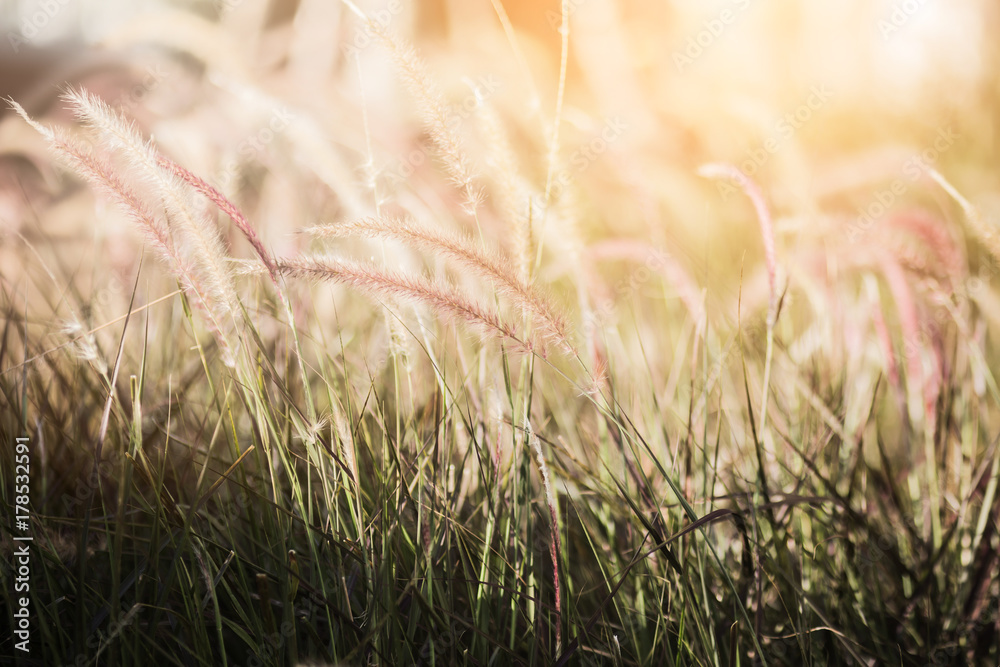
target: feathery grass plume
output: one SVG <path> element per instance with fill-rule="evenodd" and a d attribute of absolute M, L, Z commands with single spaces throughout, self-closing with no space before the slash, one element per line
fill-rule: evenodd
<path fill-rule="evenodd" d="M 919 244 L 919 248 L 913 248 L 907 245 L 894 249 L 894 253 L 903 265 L 919 273 L 926 273 L 939 278 L 944 277 L 954 285 L 960 284 L 965 266 L 965 259 L 955 240 L 940 220 L 922 210 L 909 210 L 891 216 L 888 220 L 888 228 L 897 230 Z"/>
<path fill-rule="evenodd" d="M 77 358 L 93 365 L 101 375 L 106 375 L 108 368 L 105 359 L 101 356 L 93 333 L 86 331 L 83 325 L 75 318 L 65 322 L 60 332 L 70 339 L 70 344 Z"/>
<path fill-rule="evenodd" d="M 366 24 L 365 29 L 379 40 L 387 50 L 395 64 L 406 87 L 417 104 L 423 122 L 441 157 L 448 175 L 465 196 L 464 206 L 471 215 L 478 207 L 481 195 L 474 183 L 472 169 L 461 139 L 455 127 L 459 118 L 448 106 L 440 89 L 411 45 L 389 31 L 378 22 L 368 17 L 351 2 L 345 2 Z"/>
<path fill-rule="evenodd" d="M 159 163 L 157 154 L 150 144 L 139 136 L 133 125 L 118 115 L 103 101 L 83 89 L 67 93 L 64 97 L 71 105 L 76 116 L 108 143 L 114 153 L 123 159 L 126 167 L 136 170 L 142 179 L 154 188 L 165 206 L 172 226 L 188 244 L 195 264 L 203 273 L 203 284 L 212 298 L 209 306 L 231 316 L 236 310 L 236 295 L 225 268 L 224 253 L 217 229 L 194 210 L 185 184 L 178 176 L 163 169 Z"/>
<path fill-rule="evenodd" d="M 45 126 L 32 119 L 18 103 L 8 99 L 11 108 L 32 127 L 47 139 L 51 150 L 71 169 L 83 177 L 106 196 L 120 206 L 129 216 L 156 250 L 172 263 L 179 267 L 181 261 L 168 230 L 146 207 L 115 173 L 112 167 L 104 160 L 92 154 L 90 149 L 62 130 Z"/>
<path fill-rule="evenodd" d="M 332 418 L 340 446 L 341 454 L 350 474 L 354 484 L 358 484 L 359 482 L 355 450 L 355 445 L 351 429 L 342 410 L 339 406 L 334 405 Z"/>
<path fill-rule="evenodd" d="M 590 359 L 590 367 L 587 382 L 583 387 L 582 395 L 595 399 L 602 395 L 603 390 L 610 389 L 610 366 L 604 345 L 597 339 L 591 336 Z"/>
<path fill-rule="evenodd" d="M 541 265 L 546 244 L 549 244 L 549 254 L 558 260 L 563 272 L 571 277 L 571 283 L 576 289 L 577 320 L 584 323 L 596 323 L 592 295 L 588 287 L 592 281 L 589 275 L 590 271 L 585 259 L 585 244 L 580 233 L 578 221 L 578 212 L 583 206 L 582 202 L 573 202 L 581 208 L 574 208 L 567 197 L 557 202 L 558 210 L 545 209 L 539 200 L 536 210 L 543 211 L 543 223 L 535 228 L 538 234 L 534 237 L 535 254 L 532 271 L 536 273 Z M 589 351 L 593 349 L 594 343 L 593 339 L 597 332 L 595 326 L 584 324 L 581 333 L 583 347 Z M 555 224 L 546 224 L 544 220 L 554 220 Z"/>
<path fill-rule="evenodd" d="M 735 166 L 723 163 L 711 163 L 701 166 L 698 170 L 698 174 L 706 178 L 717 179 L 728 179 L 734 181 L 744 192 L 751 201 L 756 211 L 760 227 L 765 254 L 765 260 L 768 273 L 769 297 L 768 324 L 772 327 L 777 316 L 777 296 L 776 279 L 777 267 L 774 232 L 770 211 L 767 205 L 763 194 L 756 182 L 751 179 Z"/>
<path fill-rule="evenodd" d="M 559 561 L 560 557 L 561 547 L 556 499 L 552 488 L 549 473 L 539 439 L 531 430 L 530 425 L 525 425 L 536 456 L 542 480 L 551 521 L 550 527 L 551 537 L 549 546 L 550 556 L 552 562 L 556 620 L 556 654 L 561 653 L 561 615 L 562 611 Z"/>
<path fill-rule="evenodd" d="M 215 188 L 202 179 L 168 158 L 158 154 L 156 158 L 159 165 L 164 169 L 182 179 L 211 201 L 224 213 L 229 216 L 254 249 L 260 259 L 264 264 L 276 288 L 280 291 L 280 286 L 278 282 L 276 265 L 272 256 L 264 246 L 262 240 L 241 211 Z"/>
<path fill-rule="evenodd" d="M 569 325 L 549 301 L 535 289 L 519 278 L 515 269 L 504 256 L 494 250 L 480 248 L 469 239 L 431 229 L 410 221 L 375 217 L 370 217 L 350 222 L 306 228 L 305 232 L 317 237 L 332 237 L 352 235 L 395 240 L 406 243 L 416 248 L 439 254 L 457 261 L 480 276 L 492 282 L 499 293 L 507 297 L 524 312 L 530 314 L 544 341 L 556 344 L 569 354 L 575 354 L 570 338 Z"/>
<path fill-rule="evenodd" d="M 502 217 L 512 228 L 511 241 L 512 253 L 517 261 L 517 266 L 521 280 L 530 283 L 531 275 L 533 242 L 531 224 L 531 193 L 526 180 L 521 177 L 518 162 L 496 110 L 492 105 L 486 104 L 481 107 L 479 117 L 488 151 L 487 163 L 493 173 L 496 187 L 498 209 Z"/>
<path fill-rule="evenodd" d="M 276 262 L 279 273 L 297 277 L 340 282 L 375 297 L 391 296 L 427 305 L 440 314 L 462 321 L 480 330 L 493 339 L 510 341 L 514 348 L 525 353 L 536 353 L 544 358 L 544 348 L 519 338 L 514 327 L 504 322 L 496 310 L 478 303 L 453 287 L 435 283 L 423 277 L 412 276 L 382 269 L 371 264 L 361 263 L 326 257 L 281 259 Z"/>
<path fill-rule="evenodd" d="M 928 169 L 929 176 L 936 182 L 959 204 L 973 233 L 980 242 L 996 260 L 1000 262 L 1000 227 L 989 223 L 983 219 L 978 209 L 967 199 L 942 175 L 934 169 Z"/>
<path fill-rule="evenodd" d="M 51 149 L 66 166 L 84 178 L 99 192 L 116 204 L 126 213 L 190 296 L 195 306 L 207 316 L 206 325 L 217 341 L 227 365 L 232 365 L 233 357 L 232 350 L 224 333 L 223 319 L 213 306 L 214 301 L 211 288 L 207 285 L 201 273 L 184 257 L 176 246 L 167 226 L 149 211 L 147 207 L 116 173 L 109 163 L 94 154 L 85 146 L 62 130 L 45 126 L 30 118 L 22 107 L 12 100 L 8 100 L 12 108 L 30 125 L 47 139 Z"/>

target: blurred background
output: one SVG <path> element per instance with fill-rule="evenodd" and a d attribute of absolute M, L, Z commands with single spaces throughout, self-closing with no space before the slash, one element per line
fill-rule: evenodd
<path fill-rule="evenodd" d="M 997 271 L 964 236 L 961 211 L 926 172 L 936 168 L 991 221 L 997 220 L 998 5 L 984 1 L 896 0 L 826 2 L 739 0 L 569 0 L 565 98 L 556 124 L 563 26 L 560 2 L 501 0 L 356 1 L 302 0 L 142 1 L 6 0 L 0 13 L 0 96 L 13 98 L 44 123 L 71 124 L 59 94 L 69 87 L 87 87 L 127 116 L 169 156 L 217 186 L 240 205 L 278 256 L 304 250 L 300 228 L 382 212 L 480 233 L 509 248 L 503 192 L 519 192 L 518 216 L 533 216 L 544 255 L 537 276 L 565 301 L 580 303 L 579 317 L 618 317 L 622 301 L 657 291 L 607 262 L 590 272 L 598 259 L 634 257 L 641 248 L 668 251 L 673 287 L 664 312 L 694 317 L 702 297 L 714 321 L 736 323 L 741 289 L 744 311 L 759 312 L 768 299 L 767 267 L 752 209 L 737 188 L 698 176 L 699 165 L 728 162 L 759 185 L 774 216 L 780 287 L 793 284 L 785 306 L 823 314 L 819 330 L 848 332 L 822 350 L 835 368 L 856 341 L 867 340 L 873 360 L 890 366 L 863 316 L 838 302 L 867 303 L 856 279 L 842 292 L 841 273 L 856 265 L 877 267 L 886 248 L 898 259 L 910 284 L 923 301 L 956 294 L 996 317 L 1000 310 L 990 285 Z M 0 250 L 7 287 L 14 288 L 28 244 L 46 267 L 65 267 L 56 281 L 39 274 L 30 281 L 49 298 L 34 300 L 40 335 L 58 330 L 60 294 L 69 280 L 93 316 L 87 328 L 125 312 L 139 241 L 122 215 L 52 164 L 41 137 L 5 108 L 0 111 Z M 438 154 L 405 75 L 378 41 L 373 25 L 411 43 L 450 110 L 449 123 L 465 143 L 481 204 L 476 222 Z M 226 222 L 221 227 L 236 256 L 248 256 L 238 233 Z M 416 269 L 423 261 L 409 254 L 392 261 Z M 800 346 L 803 360 L 819 347 L 805 338 Z M 556 126 L 559 140 L 555 162 L 548 161 Z M 915 315 L 933 322 L 932 305 Z"/>
<path fill-rule="evenodd" d="M 827 211 L 850 216 L 858 211 L 857 189 L 901 174 L 900 164 L 932 146 L 942 129 L 952 128 L 955 145 L 933 157 L 970 196 L 994 210 L 995 116 L 998 6 L 982 1 L 891 0 L 814 3 L 785 0 L 644 1 L 569 0 L 570 31 L 562 157 L 565 163 L 616 117 L 626 126 L 597 160 L 583 155 L 588 170 L 570 166 L 573 184 L 633 183 L 656 209 L 657 230 L 646 229 L 634 192 L 612 187 L 589 189 L 587 194 L 620 211 L 615 220 L 582 218 L 581 224 L 644 236 L 663 233 L 679 238 L 691 261 L 703 261 L 706 243 L 718 238 L 717 215 L 706 215 L 704 197 L 691 197 L 695 166 L 708 161 L 729 161 L 761 183 L 780 213 L 793 219 L 821 206 Z M 255 168 L 283 178 L 275 164 L 289 136 L 261 147 L 247 143 L 281 104 L 308 121 L 309 130 L 330 144 L 310 157 L 302 145 L 285 156 L 299 164 L 312 160 L 312 170 L 336 195 L 324 202 L 335 214 L 358 215 L 397 188 L 425 166 L 407 164 L 420 131 L 411 102 L 395 81 L 393 67 L 359 18 L 343 2 L 258 0 L 100 2 L 84 0 L 7 0 L 0 11 L 0 95 L 18 100 L 31 114 L 66 121 L 57 96 L 67 86 L 86 86 L 123 110 L 193 171 L 225 180 L 231 193 L 250 183 L 259 221 L 272 243 L 288 244 L 285 232 L 316 216 L 316 191 L 292 197 L 251 177 Z M 357 6 L 379 24 L 414 43 L 451 103 L 471 117 L 477 93 L 500 112 L 531 186 L 541 190 L 558 86 L 561 17 L 559 1 L 358 1 Z M 41 167 L 6 109 L 0 111 L 3 169 L 0 213 L 6 230 L 20 229 L 47 190 Z M 50 234 L 76 233 L 68 221 L 66 230 L 48 226 Z M 372 147 L 366 146 L 365 111 Z"/>

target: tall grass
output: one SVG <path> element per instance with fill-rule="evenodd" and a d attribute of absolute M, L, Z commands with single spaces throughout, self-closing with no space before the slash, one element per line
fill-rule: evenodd
<path fill-rule="evenodd" d="M 562 2 L 546 74 L 525 88 L 552 92 L 530 126 L 499 97 L 454 110 L 456 94 L 396 31 L 352 3 L 329 14 L 374 42 L 327 72 L 365 87 L 352 114 L 330 90 L 326 119 L 300 95 L 287 133 L 232 93 L 242 90 L 263 108 L 279 99 L 250 81 L 201 80 L 209 99 L 151 137 L 92 92 L 74 87 L 65 96 L 73 121 L 46 119 L 17 105 L 0 129 L 31 127 L 48 156 L 23 139 L 59 196 L 36 202 L 43 221 L 57 220 L 60 196 L 90 225 L 91 255 L 63 253 L 54 233 L 41 225 L 12 239 L 19 274 L 3 271 L 0 429 L 5 442 L 26 434 L 32 443 L 32 654 L 0 640 L 0 663 L 61 665 L 577 665 L 697 665 L 998 664 L 1000 639 L 1000 440 L 991 328 L 998 319 L 996 226 L 942 161 L 913 187 L 912 199 L 853 242 L 841 209 L 872 194 L 860 185 L 814 197 L 805 213 L 789 203 L 782 182 L 701 156 L 687 163 L 663 146 L 613 142 L 579 166 L 599 122 L 585 123 L 570 27 L 584 6 Z M 389 63 L 417 111 L 415 129 L 370 104 L 386 95 L 376 72 Z M 0 453 L 4 563 L 11 563 L 12 455 Z M 509 40 L 516 71 L 535 64 L 502 5 L 495 3 L 497 39 Z M 718 184 L 731 181 L 750 199 L 718 200 Z M 212 133 L 199 126 L 226 108 L 238 110 Z M 248 139 L 227 145 L 227 122 L 245 124 Z M 732 237 L 700 248 L 699 225 Z M 688 228 L 665 225 L 682 211 L 702 216 Z M 388 166 L 396 150 L 411 158 L 406 175 Z M 3 600 L 14 609 L 11 570 L 3 569 Z M 124 240 L 112 234 L 118 215 L 132 225 Z M 124 246 L 128 261 L 104 259 Z M 351 164 L 359 178 L 337 178 Z"/>

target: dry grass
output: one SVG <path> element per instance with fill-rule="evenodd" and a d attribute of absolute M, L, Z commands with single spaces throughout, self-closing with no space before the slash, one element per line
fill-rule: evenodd
<path fill-rule="evenodd" d="M 0 216 L 12 221 L 0 244 L 0 392 L 3 441 L 25 434 L 32 445 L 32 664 L 911 665 L 1000 662 L 1000 393 L 993 328 L 1000 324 L 995 59 L 985 1 L 948 9 L 926 3 L 883 37 L 881 4 L 733 3 L 720 8 L 672 3 L 517 2 L 374 4 L 245 0 L 219 11 L 163 3 L 142 16 L 93 19 L 128 86 L 106 72 L 37 65 L 39 84 L 19 83 L 0 122 Z M 13 456 L 0 454 L 0 556 L 11 562 Z M 24 657 L 0 640 L 0 664 Z M 5 568 L 4 602 L 16 603 Z M 954 24 L 962 40 L 939 41 Z"/>

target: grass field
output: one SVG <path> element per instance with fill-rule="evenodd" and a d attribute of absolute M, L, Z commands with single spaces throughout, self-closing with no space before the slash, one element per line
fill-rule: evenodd
<path fill-rule="evenodd" d="M 872 2 L 572 0 L 266 1 L 104 3 L 55 0 L 4 5 L 0 51 L 0 355 L 0 665 L 557 665 L 1000 665 L 1000 397 L 996 327 L 1000 322 L 999 14 L 988 2 Z"/>

